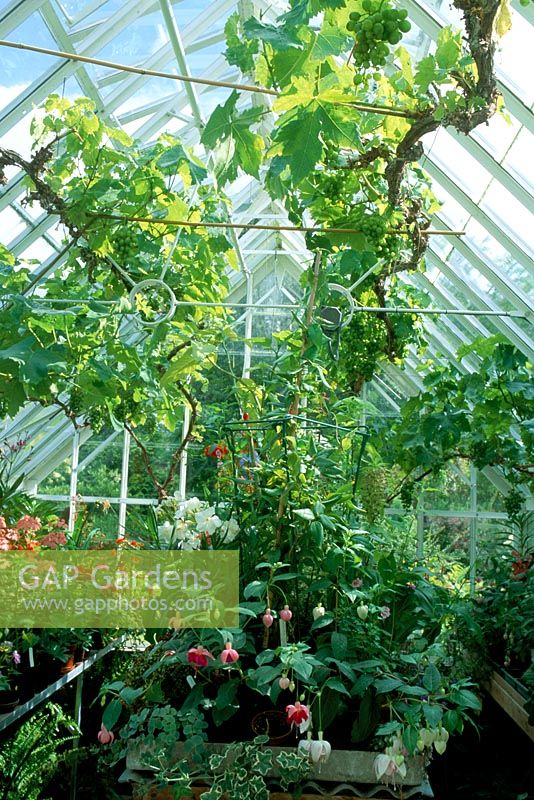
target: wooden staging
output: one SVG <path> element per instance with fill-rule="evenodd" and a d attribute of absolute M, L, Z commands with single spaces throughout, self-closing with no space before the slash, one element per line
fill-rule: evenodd
<path fill-rule="evenodd" d="M 487 688 L 489 693 L 493 698 L 524 732 L 534 742 L 534 727 L 528 723 L 528 714 L 524 707 L 525 701 L 521 694 L 508 683 L 503 676 L 494 671 L 491 677 L 490 682 Z"/>

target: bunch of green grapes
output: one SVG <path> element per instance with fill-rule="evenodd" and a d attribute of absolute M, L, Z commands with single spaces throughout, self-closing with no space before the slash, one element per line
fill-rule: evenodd
<path fill-rule="evenodd" d="M 347 29 L 354 35 L 355 45 L 353 53 L 354 63 L 357 68 L 381 67 L 385 65 L 391 46 L 397 45 L 405 34 L 411 29 L 411 25 L 407 18 L 408 12 L 403 9 L 396 9 L 389 0 L 362 0 L 362 13 L 356 11 L 350 13 Z M 354 84 L 361 83 L 366 79 L 358 72 L 354 77 Z M 376 73 L 375 78 L 379 78 L 381 73 Z"/>
<path fill-rule="evenodd" d="M 522 511 L 525 499 L 521 492 L 516 487 L 512 487 L 508 494 L 504 497 L 503 502 L 506 512 L 510 520 L 515 520 L 520 513 Z"/>
<path fill-rule="evenodd" d="M 388 233 L 389 221 L 384 215 L 368 213 L 359 208 L 354 219 L 354 224 L 365 236 L 369 247 L 378 257 L 388 261 L 394 259 L 398 252 L 398 240 L 395 234 Z"/>
<path fill-rule="evenodd" d="M 411 510 L 414 505 L 415 481 L 406 481 L 402 486 L 400 492 L 400 498 L 402 506 L 406 510 Z"/>
<path fill-rule="evenodd" d="M 359 312 L 354 314 L 350 323 L 342 330 L 341 337 L 339 361 L 339 377 L 341 381 L 351 388 L 353 392 L 358 393 L 364 381 L 369 380 L 373 377 L 379 360 L 382 357 L 387 344 L 387 336 L 384 324 L 377 315 L 372 313 Z M 364 302 L 367 298 L 359 298 Z"/>
<path fill-rule="evenodd" d="M 99 434 L 104 427 L 107 421 L 107 416 L 104 410 L 101 407 L 95 406 L 88 410 L 87 417 L 86 417 L 91 429 L 94 434 Z"/>
<path fill-rule="evenodd" d="M 116 232 L 114 240 L 114 250 L 118 261 L 123 264 L 128 264 L 138 253 L 137 233 L 132 228 L 122 227 Z"/>
<path fill-rule="evenodd" d="M 372 524 L 382 519 L 385 511 L 387 494 L 387 472 L 383 467 L 367 468 L 361 482 L 360 494 L 362 503 L 368 523 Z"/>

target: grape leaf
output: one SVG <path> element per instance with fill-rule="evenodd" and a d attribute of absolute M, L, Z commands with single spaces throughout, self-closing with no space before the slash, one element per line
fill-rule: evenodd
<path fill-rule="evenodd" d="M 291 171 L 292 182 L 297 183 L 309 175 L 313 170 L 323 151 L 323 145 L 319 137 L 321 130 L 320 120 L 313 103 L 309 105 L 308 110 L 301 111 L 288 122 L 280 127 L 276 136 L 276 140 L 283 148 L 283 154 L 286 158 Z"/>
<path fill-rule="evenodd" d="M 249 39 L 258 39 L 273 46 L 277 50 L 286 50 L 292 47 L 302 47 L 302 44 L 298 38 L 295 31 L 288 26 L 280 27 L 272 25 L 264 24 L 252 17 L 245 21 L 244 26 L 244 32 Z"/>
<path fill-rule="evenodd" d="M 317 35 L 311 51 L 310 58 L 314 61 L 321 61 L 332 55 L 339 55 L 346 49 L 347 37 L 339 30 L 338 26 L 332 24 L 326 21 Z"/>
<path fill-rule="evenodd" d="M 453 34 L 451 27 L 446 27 L 440 33 L 438 38 L 435 59 L 438 65 L 442 69 L 451 69 L 456 66 L 461 53 L 461 43 L 460 34 Z"/>

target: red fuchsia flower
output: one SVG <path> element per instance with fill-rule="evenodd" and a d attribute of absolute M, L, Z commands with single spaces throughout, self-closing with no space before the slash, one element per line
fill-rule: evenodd
<path fill-rule="evenodd" d="M 232 648 L 232 644 L 230 642 L 226 642 L 225 649 L 221 652 L 220 657 L 221 662 L 224 664 L 234 663 L 239 660 L 239 654 L 236 650 Z"/>
<path fill-rule="evenodd" d="M 249 414 L 246 412 L 244 412 L 242 416 L 243 420 L 243 421 L 247 422 L 249 419 Z"/>
<path fill-rule="evenodd" d="M 264 626 L 268 628 L 271 627 L 274 621 L 274 617 L 271 613 L 271 609 L 267 608 L 262 618 L 262 619 Z"/>
<path fill-rule="evenodd" d="M 214 657 L 207 649 L 200 645 L 196 646 L 189 649 L 187 656 L 188 662 L 198 667 L 206 667 L 208 664 L 208 658 L 214 659 Z"/>
<path fill-rule="evenodd" d="M 101 728 L 97 736 L 99 743 L 105 745 L 113 743 L 115 737 L 113 731 L 108 731 L 104 724 L 102 722 Z"/>
<path fill-rule="evenodd" d="M 293 614 L 288 605 L 286 604 L 279 614 L 280 618 L 286 622 L 290 621 L 293 615 Z"/>
<path fill-rule="evenodd" d="M 391 612 L 390 608 L 386 606 L 383 606 L 380 612 L 380 616 L 382 619 L 386 619 L 390 617 Z"/>
<path fill-rule="evenodd" d="M 359 578 L 357 578 L 352 581 L 352 588 L 358 589 L 359 588 L 363 585 L 363 580 Z"/>
<path fill-rule="evenodd" d="M 215 445 L 208 445 L 204 450 L 205 456 L 214 458 L 218 460 L 222 460 L 229 452 L 228 448 L 223 443 L 219 443 Z"/>
<path fill-rule="evenodd" d="M 307 721 L 310 715 L 309 710 L 306 705 L 302 704 L 298 700 L 294 704 L 286 705 L 287 721 L 298 726 Z"/>

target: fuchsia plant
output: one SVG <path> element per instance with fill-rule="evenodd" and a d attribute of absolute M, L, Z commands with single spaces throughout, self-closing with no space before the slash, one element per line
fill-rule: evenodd
<path fill-rule="evenodd" d="M 232 646 L 231 642 L 226 642 L 225 648 L 221 653 L 219 657 L 221 662 L 224 664 L 229 664 L 237 662 L 239 659 L 239 654 Z"/>
<path fill-rule="evenodd" d="M 190 648 L 188 652 L 187 657 L 188 662 L 192 664 L 196 667 L 204 667 L 208 666 L 208 659 L 214 659 L 214 656 L 204 647 L 198 644 L 198 646 Z"/>

